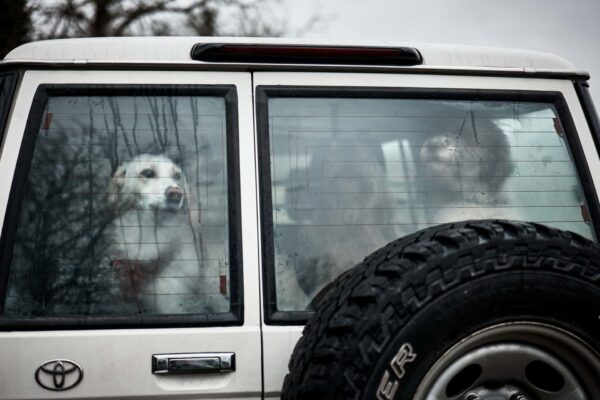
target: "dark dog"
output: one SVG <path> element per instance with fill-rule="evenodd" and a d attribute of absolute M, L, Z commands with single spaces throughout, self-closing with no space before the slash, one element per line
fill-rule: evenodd
<path fill-rule="evenodd" d="M 508 141 L 504 133 L 488 118 L 475 119 L 473 113 L 445 104 L 430 105 L 425 108 L 416 107 L 415 114 L 421 116 L 412 129 L 400 128 L 397 137 L 381 135 L 384 141 L 366 132 L 362 135 L 342 134 L 335 136 L 339 142 L 313 144 L 314 148 L 329 146 L 327 151 L 312 154 L 305 171 L 291 170 L 302 184 L 290 185 L 285 195 L 285 210 L 292 223 L 276 226 L 276 267 L 278 308 L 293 310 L 304 309 L 326 284 L 369 254 L 393 240 L 431 225 L 468 219 L 495 218 L 518 219 L 508 207 L 502 208 L 506 201 L 501 188 L 514 169 Z"/>

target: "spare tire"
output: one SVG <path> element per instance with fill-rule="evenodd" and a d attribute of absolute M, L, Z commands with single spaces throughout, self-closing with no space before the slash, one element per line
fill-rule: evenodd
<path fill-rule="evenodd" d="M 307 324 L 294 350 L 281 396 L 286 400 L 314 399 L 445 400 L 535 400 L 591 400 L 600 398 L 600 245 L 576 234 L 533 223 L 495 220 L 482 220 L 439 225 L 402 238 L 377 251 L 336 281 Z"/>

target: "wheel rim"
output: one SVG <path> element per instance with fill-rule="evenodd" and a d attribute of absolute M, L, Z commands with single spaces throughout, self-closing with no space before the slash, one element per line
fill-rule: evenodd
<path fill-rule="evenodd" d="M 464 339 L 444 354 L 426 374 L 414 396 L 414 400 L 588 400 L 600 398 L 600 384 L 596 376 L 600 370 L 600 355 L 576 336 L 562 329 L 544 324 L 528 322 L 516 322 L 496 325 L 477 332 Z"/>

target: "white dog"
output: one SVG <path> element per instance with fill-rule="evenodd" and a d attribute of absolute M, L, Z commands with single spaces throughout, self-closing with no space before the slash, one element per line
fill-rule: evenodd
<path fill-rule="evenodd" d="M 111 228 L 112 242 L 110 256 L 125 299 L 136 302 L 143 313 L 173 314 L 195 312 L 226 312 L 229 308 L 227 299 L 219 292 L 218 277 L 212 277 L 213 286 L 202 267 L 201 240 L 198 230 L 199 209 L 189 191 L 181 168 L 165 155 L 142 154 L 118 167 L 109 184 L 109 203 L 117 213 Z"/>

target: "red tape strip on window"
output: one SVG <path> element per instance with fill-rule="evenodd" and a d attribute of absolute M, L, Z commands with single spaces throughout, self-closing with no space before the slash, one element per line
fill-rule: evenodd
<path fill-rule="evenodd" d="M 220 278 L 220 293 L 223 295 L 227 295 L 227 278 L 225 275 L 221 275 Z"/>

